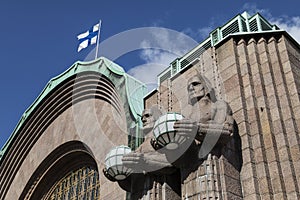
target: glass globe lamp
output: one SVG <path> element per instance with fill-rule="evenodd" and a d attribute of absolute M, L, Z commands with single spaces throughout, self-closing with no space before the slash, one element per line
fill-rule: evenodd
<path fill-rule="evenodd" d="M 153 132 L 153 133 L 157 143 L 164 147 L 165 147 L 169 150 L 173 150 L 178 148 L 180 144 L 182 144 L 186 141 L 186 137 L 176 134 L 176 133 L 173 127 L 175 122 L 184 118 L 181 114 L 177 113 L 168 113 L 158 118 L 154 125 Z"/>
<path fill-rule="evenodd" d="M 105 166 L 109 175 L 115 179 L 118 180 L 123 180 L 129 176 L 131 172 L 131 170 L 130 169 L 125 167 L 122 162 L 123 155 L 130 153 L 131 151 L 130 147 L 122 145 L 123 146 L 118 146 L 114 148 L 106 155 L 105 162 Z"/>

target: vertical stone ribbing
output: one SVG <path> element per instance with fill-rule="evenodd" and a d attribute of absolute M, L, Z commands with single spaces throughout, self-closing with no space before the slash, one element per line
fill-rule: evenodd
<path fill-rule="evenodd" d="M 279 47 L 277 42 L 274 38 L 270 38 L 268 47 L 272 53 L 270 57 L 271 64 L 274 75 L 274 85 L 276 85 L 276 94 L 278 101 L 278 108 L 280 119 L 282 126 L 282 133 L 276 134 L 274 136 L 282 136 L 277 139 L 279 144 L 278 148 L 279 156 L 279 161 L 282 168 L 282 174 L 284 178 L 284 182 L 286 187 L 287 197 L 289 199 L 300 199 L 299 190 L 299 181 L 297 178 L 296 170 L 300 166 L 294 163 L 299 160 L 299 134 L 295 118 L 293 106 L 290 97 L 294 94 L 291 90 L 291 88 L 293 92 L 293 86 L 295 86 L 295 81 L 288 83 L 285 76 L 285 71 L 290 71 L 291 67 L 287 64 L 283 66 L 282 59 L 287 52 L 279 53 L 279 49 L 283 50 L 288 48 Z M 294 156 L 294 152 L 297 156 Z M 280 41 L 283 42 L 282 38 Z"/>
<path fill-rule="evenodd" d="M 276 87 L 274 83 L 274 74 L 271 68 L 269 58 L 269 52 L 267 46 L 266 39 L 262 38 L 258 41 L 257 48 L 260 61 L 260 73 L 263 80 L 263 95 L 265 103 L 265 117 L 261 109 L 262 126 L 266 127 L 266 123 L 268 125 L 267 130 L 263 130 L 263 137 L 266 156 L 266 160 L 268 168 L 270 172 L 268 178 L 271 183 L 271 189 L 273 193 L 271 197 L 275 199 L 282 198 L 286 199 L 286 186 L 283 181 L 282 176 L 282 170 L 280 164 L 278 163 L 279 157 L 277 149 L 276 139 L 274 135 L 274 129 L 273 120 L 278 117 L 278 106 L 276 106 L 277 101 L 276 98 L 277 94 Z M 268 196 L 268 193 L 263 193 L 261 192 L 263 196 Z"/>
<path fill-rule="evenodd" d="M 239 129 L 239 133 L 241 137 L 242 143 L 243 161 L 243 165 L 241 173 L 241 179 L 244 199 L 259 199 L 259 189 L 258 178 L 257 170 L 255 166 L 255 155 L 252 138 L 253 136 L 253 125 L 251 124 L 255 118 L 255 109 L 253 96 L 254 88 L 253 90 L 252 71 L 250 67 L 246 41 L 240 40 L 235 51 L 236 51 L 237 61 L 239 67 L 237 70 L 241 79 L 239 84 L 241 89 L 240 93 L 242 98 L 243 105 L 243 109 L 238 113 L 236 113 L 237 117 L 242 119 L 238 123 Z M 264 164 L 261 169 L 265 172 Z"/>
<path fill-rule="evenodd" d="M 255 117 L 257 118 L 256 123 L 257 128 L 258 126 L 258 134 L 252 138 L 254 143 L 259 142 L 254 150 L 257 154 L 256 155 L 256 165 L 263 163 L 265 172 L 259 180 L 260 186 L 260 195 L 273 199 L 274 192 L 275 193 L 281 194 L 280 198 L 285 198 L 285 188 L 280 177 L 280 171 L 279 166 L 276 160 L 273 147 L 274 141 L 272 134 L 270 121 L 270 115 L 267 96 L 274 92 L 274 89 L 272 85 L 270 71 L 267 66 L 263 66 L 266 63 L 265 60 L 262 66 L 261 60 L 262 58 L 259 51 L 261 47 L 263 49 L 264 40 L 260 40 L 259 44 L 256 45 L 254 39 L 250 48 L 252 48 L 253 54 L 252 58 L 254 62 L 251 64 L 252 70 L 256 72 L 253 73 L 254 97 L 256 101 L 254 104 L 256 111 Z M 270 173 L 277 174 L 275 179 L 270 179 Z M 255 150 L 260 148 L 261 152 Z M 270 87 L 267 90 L 266 87 Z M 268 184 L 265 187 L 264 184 Z"/>
<path fill-rule="evenodd" d="M 279 52 L 280 48 L 271 47 L 270 44 L 277 45 L 277 40 L 271 38 L 267 43 L 265 39 L 260 39 L 257 44 L 255 39 L 250 39 L 246 46 L 244 39 L 239 42 L 236 49 L 237 63 L 240 67 L 241 83 L 238 83 L 242 89 L 241 95 L 245 104 L 245 110 L 238 111 L 234 110 L 234 115 L 238 122 L 240 136 L 242 140 L 243 156 L 243 168 L 241 172 L 241 181 L 244 188 L 244 198 L 254 199 L 256 195 L 251 193 L 253 189 L 250 184 L 251 181 L 256 182 L 254 189 L 260 198 L 269 199 L 299 199 L 299 167 L 299 136 L 296 118 L 299 116 L 294 108 L 299 107 L 299 96 L 294 95 L 297 91 L 295 85 L 297 81 L 286 79 L 294 76 L 286 68 L 290 63 L 280 63 L 280 56 L 289 61 L 291 60 L 283 52 Z M 236 106 L 238 101 L 229 96 L 235 94 L 226 88 L 226 81 L 225 86 L 228 101 L 231 102 L 232 107 Z M 228 79 L 232 79 L 228 72 L 234 72 L 231 65 L 227 65 L 227 71 L 226 69 L 221 72 L 223 78 Z M 241 122 L 239 118 L 246 120 Z M 277 51 L 275 55 L 273 48 Z M 274 63 L 274 59 L 279 60 Z M 244 174 L 244 170 L 248 172 Z M 249 171 L 253 173 L 249 175 Z"/>

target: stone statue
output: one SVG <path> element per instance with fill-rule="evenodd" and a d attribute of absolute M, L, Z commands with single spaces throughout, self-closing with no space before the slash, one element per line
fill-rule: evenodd
<path fill-rule="evenodd" d="M 131 199 L 151 199 L 158 194 L 162 195 L 163 191 L 167 199 L 187 199 L 192 198 L 208 199 L 212 198 L 217 199 L 221 199 L 227 192 L 222 189 L 221 184 L 228 182 L 224 177 L 233 175 L 227 174 L 233 172 L 238 175 L 234 166 L 232 167 L 224 155 L 226 148 L 234 136 L 234 121 L 230 107 L 225 101 L 216 99 L 215 92 L 207 78 L 199 74 L 189 78 L 187 86 L 188 98 L 188 103 L 191 108 L 191 112 L 186 115 L 184 119 L 175 122 L 174 127 L 176 134 L 186 137 L 189 142 L 180 145 L 178 149 L 170 150 L 158 145 L 153 138 L 153 127 L 155 122 L 163 113 L 155 106 L 149 109 L 145 109 L 142 114 L 144 141 L 135 151 L 125 155 L 122 160 L 124 166 L 130 168 L 134 171 L 128 178 L 123 181 L 118 181 L 119 185 L 124 189 L 131 192 Z M 228 194 L 234 193 L 239 193 L 239 177 L 234 177 L 229 184 L 236 185 L 238 192 L 234 191 L 228 191 Z M 224 172 L 225 166 L 229 166 L 228 172 Z M 108 175 L 104 169 L 104 174 L 112 181 Z"/>
<path fill-rule="evenodd" d="M 157 145 L 152 138 L 153 137 L 152 130 L 155 122 L 162 114 L 161 110 L 154 106 L 149 109 L 145 109 L 142 114 L 143 132 L 145 140 L 135 151 L 123 156 L 122 163 L 128 168 L 132 169 L 132 174 L 124 180 L 118 182 L 119 186 L 130 193 L 130 200 L 147 199 L 151 199 L 155 198 L 161 199 L 163 195 L 168 199 L 173 200 L 180 199 L 180 176 L 176 170 L 167 159 L 165 154 L 161 153 L 160 151 L 156 151 Z M 116 181 L 111 178 L 108 173 L 104 169 L 104 173 L 107 178 L 112 181 Z"/>
<path fill-rule="evenodd" d="M 232 112 L 228 104 L 224 101 L 216 99 L 214 90 L 209 82 L 206 77 L 199 74 L 189 78 L 187 87 L 188 95 L 188 102 L 192 107 L 192 111 L 186 118 L 175 123 L 174 127 L 178 133 L 183 135 L 195 137 L 195 142 L 198 144 L 202 144 L 206 139 L 210 144 L 215 143 L 221 143 L 225 144 L 233 135 L 233 126 L 234 120 L 232 116 Z M 199 156 L 205 156 L 204 154 Z"/>
<path fill-rule="evenodd" d="M 182 198 L 212 199 L 221 199 L 227 191 L 223 191 L 221 184 L 224 184 L 227 180 L 224 179 L 226 172 L 224 172 L 224 166 L 230 166 L 228 171 L 235 171 L 223 154 L 229 141 L 233 138 L 234 132 L 234 121 L 231 109 L 225 101 L 216 99 L 215 92 L 207 78 L 199 74 L 197 74 L 189 79 L 187 84 L 188 102 L 192 107 L 191 112 L 182 120 L 175 123 L 174 128 L 178 134 L 184 135 L 187 137 L 195 138 L 187 151 L 184 154 L 175 164 L 179 167 L 181 172 L 182 192 Z M 231 182 L 233 186 L 239 187 L 239 182 L 235 180 Z M 190 187 L 192 184 L 194 187 Z M 237 180 L 240 178 L 236 177 Z"/>
<path fill-rule="evenodd" d="M 162 172 L 167 173 L 173 170 L 164 168 L 172 168 L 172 166 L 169 162 L 164 154 L 158 151 L 156 151 L 155 146 L 156 145 L 153 139 L 153 135 L 152 130 L 155 122 L 163 113 L 156 107 L 152 107 L 152 108 L 144 110 L 142 114 L 143 132 L 145 140 L 135 151 L 124 156 L 122 160 L 125 166 L 132 169 L 134 173 L 148 173 L 146 172 L 158 173 Z"/>

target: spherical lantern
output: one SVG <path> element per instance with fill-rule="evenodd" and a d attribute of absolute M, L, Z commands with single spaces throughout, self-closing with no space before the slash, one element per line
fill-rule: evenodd
<path fill-rule="evenodd" d="M 170 150 L 177 149 L 179 145 L 185 142 L 186 138 L 183 136 L 176 134 L 176 133 L 173 127 L 175 122 L 184 118 L 181 114 L 175 113 L 168 113 L 158 118 L 154 125 L 153 132 L 155 138 L 158 144 L 165 147 Z"/>
<path fill-rule="evenodd" d="M 123 155 L 130 153 L 131 151 L 130 147 L 121 145 L 123 146 L 118 146 L 114 148 L 106 155 L 105 162 L 106 167 L 108 174 L 112 177 L 117 180 L 123 180 L 130 175 L 131 171 L 131 170 L 125 167 L 122 162 Z"/>

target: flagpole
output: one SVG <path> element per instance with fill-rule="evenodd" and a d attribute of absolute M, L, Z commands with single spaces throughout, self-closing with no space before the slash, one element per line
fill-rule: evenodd
<path fill-rule="evenodd" d="M 96 48 L 95 59 L 97 59 L 98 55 L 99 44 L 100 40 L 100 34 L 102 22 L 102 20 L 100 20 L 99 23 L 99 27 L 97 39 L 97 44 Z"/>

